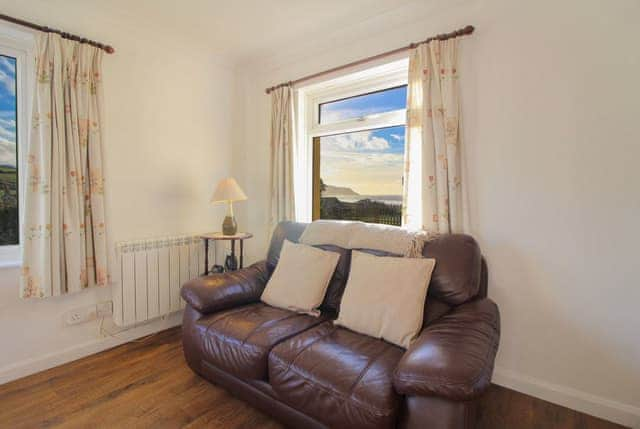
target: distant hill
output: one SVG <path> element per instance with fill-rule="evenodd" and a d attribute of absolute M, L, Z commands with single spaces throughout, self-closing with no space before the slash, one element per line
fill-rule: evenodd
<path fill-rule="evenodd" d="M 357 196 L 361 194 L 359 194 L 351 189 L 352 188 L 327 185 L 325 185 L 325 189 L 322 193 L 322 197 L 348 196 Z"/>

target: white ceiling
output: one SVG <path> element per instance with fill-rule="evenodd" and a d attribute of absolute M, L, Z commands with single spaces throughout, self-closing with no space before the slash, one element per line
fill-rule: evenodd
<path fill-rule="evenodd" d="M 55 27 L 57 23 L 63 25 L 67 31 L 81 30 L 86 32 L 85 26 L 89 21 L 94 23 L 95 34 L 85 34 L 89 37 L 106 36 L 105 42 L 116 31 L 126 32 L 132 35 L 152 30 L 183 41 L 195 41 L 209 47 L 212 53 L 218 54 L 235 63 L 249 62 L 259 57 L 266 57 L 292 45 L 312 42 L 330 33 L 342 31 L 372 18 L 380 16 L 409 4 L 424 5 L 435 0 L 181 0 L 0 0 L 3 13 L 11 14 L 12 10 L 20 11 L 18 17 Z M 76 28 L 69 28 L 69 16 L 83 18 L 84 23 L 78 23 Z M 29 14 L 23 13 L 27 7 Z"/>
<path fill-rule="evenodd" d="M 287 50 L 321 44 L 326 37 L 329 46 L 337 40 L 345 40 L 342 36 L 350 32 L 357 33 L 364 23 L 374 23 L 368 31 L 373 32 L 380 25 L 398 25 L 400 15 L 405 20 L 415 18 L 415 14 L 430 12 L 432 7 L 446 6 L 467 0 L 0 0 L 0 10 L 7 14 L 109 43 L 117 44 L 119 38 L 156 37 L 160 34 L 181 43 L 196 43 L 233 64 L 249 63 L 276 56 Z"/>
<path fill-rule="evenodd" d="M 416 0 L 182 0 L 109 0 L 101 4 L 108 4 L 111 10 L 125 11 L 129 18 L 140 19 L 202 39 L 206 38 L 211 49 L 233 61 L 242 62 L 257 56 L 266 56 L 270 50 L 285 47 L 289 43 L 296 43 L 308 38 L 322 37 L 325 32 L 339 31 L 349 26 L 387 12 Z"/>

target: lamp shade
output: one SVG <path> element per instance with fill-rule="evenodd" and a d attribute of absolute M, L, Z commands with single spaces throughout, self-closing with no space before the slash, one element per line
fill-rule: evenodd
<path fill-rule="evenodd" d="M 220 181 L 217 185 L 215 190 L 211 198 L 211 202 L 217 203 L 218 202 L 224 202 L 235 201 L 248 200 L 246 195 L 235 180 L 230 177 Z"/>

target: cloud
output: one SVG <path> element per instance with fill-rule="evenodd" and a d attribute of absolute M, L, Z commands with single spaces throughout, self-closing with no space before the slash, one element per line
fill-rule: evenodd
<path fill-rule="evenodd" d="M 14 76 L 16 71 L 15 67 L 15 63 L 13 63 L 3 56 L 0 56 L 0 67 L 4 69 L 5 71 Z"/>
<path fill-rule="evenodd" d="M 349 151 L 354 151 L 358 152 L 363 151 L 384 151 L 390 148 L 389 142 L 385 139 L 380 137 L 374 136 L 371 131 L 366 131 L 360 132 L 323 137 L 321 141 L 323 151 L 336 151 L 340 152 Z"/>
<path fill-rule="evenodd" d="M 322 110 L 321 121 L 323 123 L 332 123 L 346 120 L 359 118 L 395 110 L 395 108 L 391 107 L 376 105 L 376 106 L 353 108 L 337 108 L 332 106 L 328 106 Z"/>
<path fill-rule="evenodd" d="M 4 140 L 8 140 L 14 142 L 16 137 L 15 130 L 15 124 L 13 130 L 12 129 L 8 129 L 1 125 L 0 126 L 0 138 Z"/>
<path fill-rule="evenodd" d="M 404 135 L 394 134 L 390 134 L 391 137 L 396 140 L 400 141 L 404 139 Z"/>
<path fill-rule="evenodd" d="M 7 165 L 16 166 L 16 146 L 15 142 L 8 141 L 0 138 L 0 165 Z"/>
<path fill-rule="evenodd" d="M 328 110 L 322 111 L 321 120 L 322 123 L 331 123 L 338 122 L 343 120 L 356 118 L 360 116 L 358 111 L 351 109 L 332 109 L 334 110 L 326 109 Z"/>
<path fill-rule="evenodd" d="M 1 117 L 0 118 L 0 126 L 7 128 L 13 129 L 15 130 L 16 125 L 16 121 L 13 119 L 5 119 Z"/>
<path fill-rule="evenodd" d="M 14 118 L 14 111 L 0 111 L 0 139 L 15 142 L 16 138 L 16 122 Z M 6 112 L 10 112 L 10 115 L 5 115 Z"/>
<path fill-rule="evenodd" d="M 321 154 L 321 176 L 325 182 L 337 186 L 348 186 L 362 195 L 400 195 L 402 191 L 402 179 L 404 163 L 404 154 L 392 153 L 346 152 L 327 152 L 323 150 Z"/>
<path fill-rule="evenodd" d="M 15 95 L 15 75 L 13 75 L 7 74 L 4 70 L 0 69 L 0 84 L 4 85 L 7 90 L 11 95 Z"/>

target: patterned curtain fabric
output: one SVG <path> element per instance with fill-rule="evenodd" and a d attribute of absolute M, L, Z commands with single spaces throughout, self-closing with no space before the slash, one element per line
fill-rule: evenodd
<path fill-rule="evenodd" d="M 272 229 L 282 220 L 294 220 L 295 214 L 293 183 L 294 112 L 293 89 L 289 86 L 274 89 L 271 94 L 272 109 L 271 114 L 271 133 L 270 140 L 271 160 L 270 201 L 270 225 Z"/>
<path fill-rule="evenodd" d="M 90 286 L 107 284 L 107 256 L 105 231 L 102 159 L 102 93 L 101 70 L 102 51 L 95 47 L 63 39 L 57 34 L 45 34 L 38 40 L 36 64 L 37 71 L 26 173 L 25 214 L 23 236 L 23 263 L 20 292 L 22 297 L 48 297 L 81 290 Z"/>
<path fill-rule="evenodd" d="M 461 232 L 463 228 L 463 210 L 467 209 L 463 202 L 461 169 L 460 108 L 457 62 L 457 39 L 421 44 L 410 53 L 407 111 L 407 139 L 405 157 L 405 176 L 403 192 L 403 224 L 412 228 L 419 228 L 429 232 L 438 233 Z"/>

